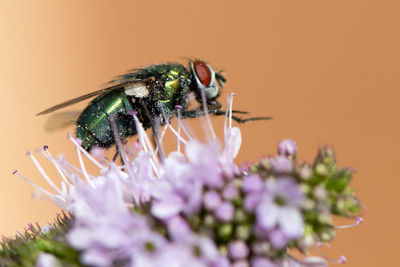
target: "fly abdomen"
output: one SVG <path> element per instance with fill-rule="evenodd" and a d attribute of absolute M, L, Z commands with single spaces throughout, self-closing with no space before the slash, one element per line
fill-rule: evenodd
<path fill-rule="evenodd" d="M 115 143 L 114 134 L 111 129 L 110 120 L 109 122 L 110 116 L 114 116 L 116 124 L 117 124 L 121 140 L 124 140 L 128 136 L 136 133 L 134 122 L 130 113 L 132 110 L 132 105 L 130 100 L 125 94 L 123 90 L 115 90 L 99 96 L 91 101 L 87 108 L 83 111 L 77 121 L 76 135 L 82 142 L 82 147 L 89 151 L 92 147 L 96 146 L 108 148 Z"/>

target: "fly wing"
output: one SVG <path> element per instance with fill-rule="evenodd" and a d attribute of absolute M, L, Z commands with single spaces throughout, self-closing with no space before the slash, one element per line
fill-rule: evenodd
<path fill-rule="evenodd" d="M 69 126 L 71 126 L 75 124 L 78 118 L 81 113 L 81 111 L 64 111 L 62 112 L 57 112 L 52 114 L 46 121 L 44 125 L 44 129 L 46 132 L 50 132 L 65 128 Z"/>
<path fill-rule="evenodd" d="M 131 81 L 142 80 L 140 79 L 144 77 L 138 77 L 138 74 L 139 72 L 145 70 L 142 68 L 134 68 L 136 69 L 131 69 L 129 70 L 125 73 L 121 75 L 119 75 L 115 77 L 111 80 L 107 82 L 103 83 L 101 87 L 105 87 L 108 88 L 108 87 L 123 83 L 125 83 Z"/>
<path fill-rule="evenodd" d="M 122 88 L 128 85 L 133 85 L 139 83 L 141 83 L 145 80 L 132 80 L 128 81 L 125 81 L 93 92 L 77 97 L 59 104 L 49 108 L 37 114 L 37 116 L 42 115 L 44 115 L 55 111 L 60 109 L 74 104 L 93 97 L 104 93 L 110 91 Z"/>

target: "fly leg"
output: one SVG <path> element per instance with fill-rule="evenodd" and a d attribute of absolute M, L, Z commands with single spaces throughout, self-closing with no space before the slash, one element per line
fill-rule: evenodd
<path fill-rule="evenodd" d="M 114 163 L 118 157 L 119 153 L 118 148 L 117 148 L 112 160 Z M 121 160 L 122 162 L 122 159 Z"/>
<path fill-rule="evenodd" d="M 206 115 L 204 111 L 199 109 L 195 109 L 197 110 L 190 110 L 182 111 L 182 118 L 195 118 Z M 265 120 L 269 120 L 273 118 L 269 116 L 267 117 L 256 117 L 246 118 L 244 119 L 234 115 L 231 116 L 233 120 L 239 123 L 245 123 L 250 121 Z M 226 111 L 225 110 L 215 109 L 209 109 L 207 114 L 212 114 L 218 116 L 225 115 Z M 248 114 L 248 112 L 244 111 L 236 110 L 232 110 L 233 115 L 234 114 Z"/>
<path fill-rule="evenodd" d="M 109 124 L 111 127 L 112 134 L 114 138 L 114 142 L 116 149 L 116 151 L 112 159 L 113 162 L 117 162 L 116 161 L 118 157 L 119 156 L 121 164 L 124 164 L 125 162 L 123 158 L 124 154 L 124 151 L 119 151 L 123 149 L 123 145 L 127 143 L 125 139 L 127 135 L 126 131 L 127 127 L 128 129 L 132 127 L 133 123 L 131 122 L 132 118 L 123 113 L 119 112 L 112 115 L 108 116 L 108 120 Z"/>
<path fill-rule="evenodd" d="M 145 114 L 149 120 L 152 128 L 152 139 L 154 147 L 158 147 L 158 155 L 161 162 L 163 162 L 165 158 L 165 155 L 161 145 L 159 137 L 160 132 L 161 122 L 162 121 L 161 116 L 152 116 L 150 113 L 145 101 L 140 100 L 140 103 L 144 109 L 145 113 Z"/>
<path fill-rule="evenodd" d="M 197 109 L 193 110 L 187 110 L 181 111 L 181 114 L 183 118 L 195 118 L 206 115 L 205 114 L 205 112 L 201 109 Z M 208 112 L 208 114 L 212 114 L 218 116 L 227 114 L 225 110 L 215 109 L 209 109 Z M 233 110 L 232 109 L 232 113 L 239 114 L 248 114 L 248 112 L 247 111 Z"/>

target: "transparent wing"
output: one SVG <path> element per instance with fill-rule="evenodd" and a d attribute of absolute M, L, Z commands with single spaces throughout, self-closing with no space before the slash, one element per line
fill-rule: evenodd
<path fill-rule="evenodd" d="M 44 130 L 48 132 L 50 132 L 68 127 L 69 126 L 75 125 L 76 122 L 78 118 L 81 113 L 81 111 L 66 111 L 64 112 L 57 112 L 51 115 L 46 121 L 44 125 Z"/>
<path fill-rule="evenodd" d="M 36 116 L 43 115 L 44 115 L 55 111 L 60 109 L 74 104 L 93 97 L 104 93 L 110 91 L 121 88 L 127 85 L 134 84 L 139 82 L 143 82 L 143 80 L 130 80 L 132 81 L 127 81 L 98 90 L 78 97 L 72 99 L 54 106 L 47 109 L 35 115 L 38 115 Z"/>
<path fill-rule="evenodd" d="M 141 80 L 137 77 L 139 72 L 145 70 L 142 68 L 135 68 L 129 70 L 123 74 L 119 75 L 115 77 L 111 80 L 102 84 L 102 87 L 106 87 L 113 86 L 117 84 L 119 84 L 131 81 L 139 80 Z"/>

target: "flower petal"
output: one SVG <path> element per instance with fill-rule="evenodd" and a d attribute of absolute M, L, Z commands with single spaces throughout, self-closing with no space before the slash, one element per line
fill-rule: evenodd
<path fill-rule="evenodd" d="M 268 230 L 272 229 L 277 224 L 279 216 L 279 211 L 278 207 L 269 201 L 264 200 L 257 208 L 256 210 L 257 222 L 259 226 L 263 229 Z"/>
<path fill-rule="evenodd" d="M 237 127 L 233 127 L 226 130 L 225 139 L 225 146 L 224 151 L 225 149 L 226 156 L 230 157 L 230 159 L 234 159 L 237 155 L 239 152 L 242 141 L 241 132 L 239 128 Z"/>
<path fill-rule="evenodd" d="M 282 230 L 288 238 L 292 239 L 299 238 L 302 234 L 304 230 L 304 225 L 302 217 L 300 211 L 294 208 L 286 207 L 288 208 L 282 208 L 279 217 L 279 224 Z"/>

